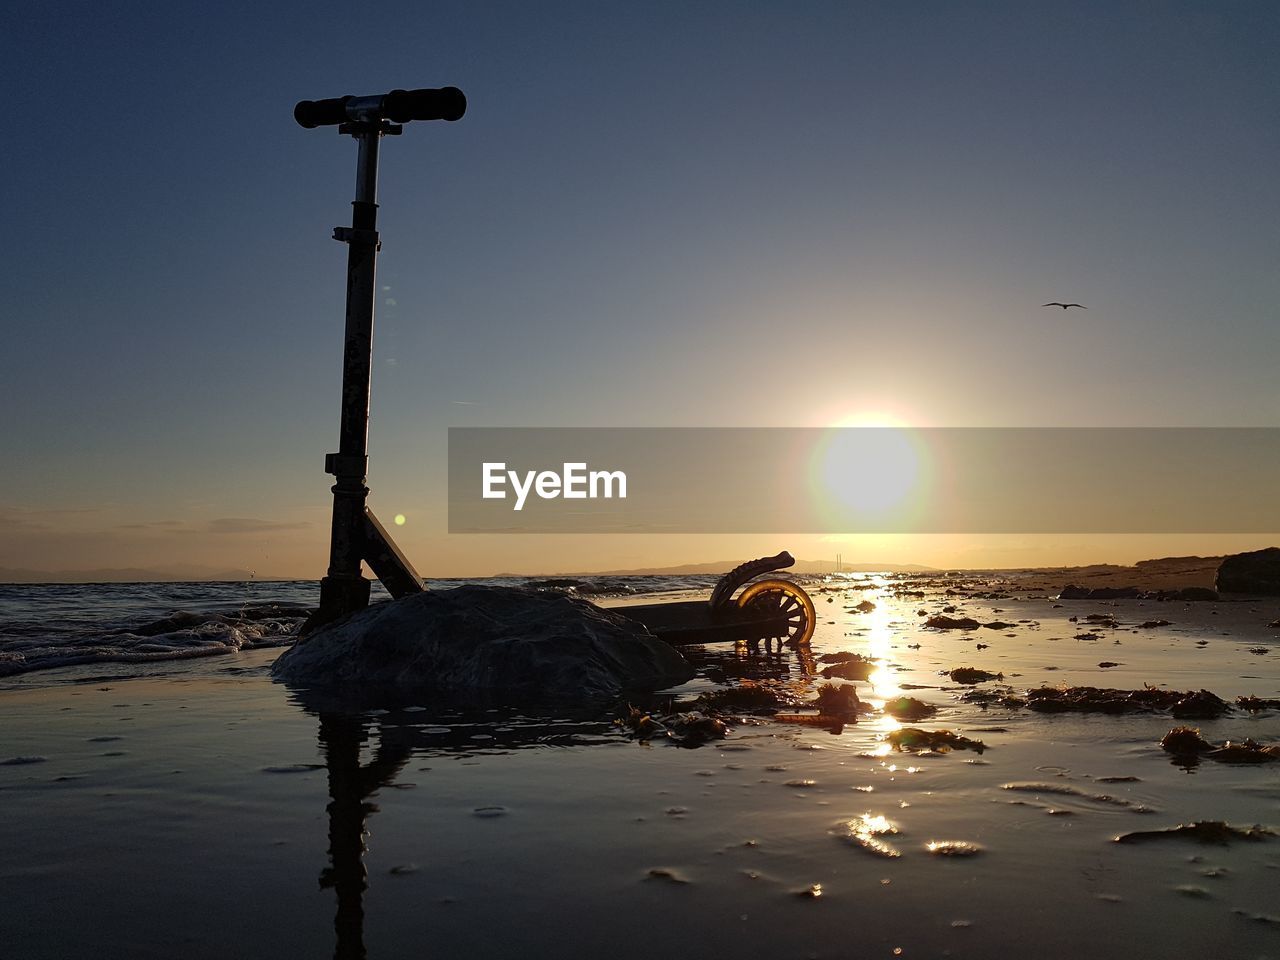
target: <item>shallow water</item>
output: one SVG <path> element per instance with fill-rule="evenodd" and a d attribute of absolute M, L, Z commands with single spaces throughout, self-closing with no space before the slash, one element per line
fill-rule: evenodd
<path fill-rule="evenodd" d="M 1113 843 L 1115 835 L 1206 819 L 1280 827 L 1280 764 L 1178 766 L 1156 743 L 1175 722 L 1168 715 L 1051 715 L 967 704 L 943 672 L 964 665 L 1001 673 L 1015 690 L 1047 683 L 1208 688 L 1223 696 L 1280 696 L 1280 642 L 1266 624 L 1280 616 L 1280 603 L 1144 604 L 946 597 L 936 582 L 925 599 L 893 599 L 890 580 L 868 589 L 813 586 L 820 619 L 813 653 L 849 650 L 874 656 L 879 668 L 857 688 L 874 705 L 903 691 L 941 708 L 922 728 L 953 728 L 989 749 L 917 756 L 889 751 L 882 738 L 898 724 L 877 713 L 836 733 L 760 719 L 736 724 L 727 738 L 696 749 L 633 741 L 609 723 L 614 711 L 551 716 L 500 709 L 465 711 L 426 704 L 390 712 L 317 716 L 266 674 L 275 649 L 240 651 L 193 661 L 110 667 L 140 677 L 87 681 L 86 666 L 13 677 L 0 695 L 0 759 L 32 761 L 0 765 L 0 936 L 8 954 L 25 957 L 511 956 L 978 957 L 1280 956 L 1280 840 L 1218 847 L 1169 840 L 1134 846 Z M 699 677 L 671 694 L 682 699 L 734 676 L 772 676 L 811 691 L 797 655 L 765 656 L 724 648 L 699 653 Z M 1208 739 L 1280 740 L 1280 713 L 1237 713 L 1197 724 Z M 950 603 L 979 620 L 1031 621 L 1008 630 L 930 631 L 916 612 Z M 882 817 L 898 831 L 877 836 L 900 856 L 882 857 L 849 840 L 851 819 Z M 1088 613 L 1109 613 L 1122 622 L 1093 640 L 1075 640 Z M 947 840 L 976 845 L 973 856 L 939 856 L 928 844 Z M 1174 625 L 1145 631 L 1135 624 L 1160 616 Z M 865 597 L 877 604 L 869 614 L 847 610 Z"/>

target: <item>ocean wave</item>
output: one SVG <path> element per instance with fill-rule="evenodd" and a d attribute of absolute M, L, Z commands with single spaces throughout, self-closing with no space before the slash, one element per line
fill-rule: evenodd
<path fill-rule="evenodd" d="M 202 613 L 179 611 L 154 621 L 108 631 L 96 630 L 36 633 L 26 623 L 0 637 L 0 677 L 60 667 L 99 663 L 132 663 L 212 656 L 250 649 L 284 646 L 292 643 L 308 611 L 296 608 L 253 608 L 241 614 Z"/>

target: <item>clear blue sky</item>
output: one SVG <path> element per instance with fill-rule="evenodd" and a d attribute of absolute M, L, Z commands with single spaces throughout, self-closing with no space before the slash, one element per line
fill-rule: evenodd
<path fill-rule="evenodd" d="M 321 458 L 335 448 L 345 249 L 327 236 L 349 217 L 355 147 L 330 129 L 303 131 L 290 118 L 295 100 L 455 83 L 471 104 L 462 122 L 412 125 L 384 146 L 371 486 L 375 510 L 409 515 L 402 539 L 428 572 L 483 572 L 551 553 L 599 562 L 714 559 L 739 547 L 443 539 L 443 452 L 448 425 L 819 425 L 874 412 L 929 425 L 1276 425 L 1280 420 L 1280 185 L 1280 7 L 1274 3 L 469 3 L 335 4 L 51 3 L 9 7 L 0 47 L 8 122 L 1 146 L 6 271 L 0 276 L 0 388 L 7 467 L 0 495 L 0 566 L 60 568 L 189 562 L 312 575 L 321 568 L 329 496 Z M 1089 312 L 1041 310 L 1052 299 L 1081 300 Z"/>

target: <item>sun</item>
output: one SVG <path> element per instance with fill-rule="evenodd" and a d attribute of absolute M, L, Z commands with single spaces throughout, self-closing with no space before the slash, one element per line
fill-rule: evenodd
<path fill-rule="evenodd" d="M 896 517 L 906 517 L 919 502 L 924 478 L 924 455 L 918 440 L 906 424 L 892 416 L 871 412 L 862 412 L 843 417 L 824 432 L 812 461 L 814 493 L 822 500 L 825 513 L 834 520 L 852 528 L 837 532 L 882 531 Z"/>

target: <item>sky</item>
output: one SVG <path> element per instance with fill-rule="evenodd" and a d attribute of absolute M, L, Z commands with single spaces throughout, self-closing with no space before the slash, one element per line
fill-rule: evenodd
<path fill-rule="evenodd" d="M 373 510 L 407 518 L 395 535 L 421 572 L 434 576 L 630 567 L 740 558 L 777 552 L 947 566 L 1113 561 L 1266 545 L 1276 536 L 1213 538 L 718 537 L 447 535 L 444 499 L 448 426 L 810 426 L 883 421 L 925 426 L 1274 426 L 1280 424 L 1280 271 L 1280 92 L 1275 63 L 1280 17 L 1275 3 L 367 3 L 50 3 L 9 6 L 0 54 L 11 126 L 0 142 L 7 270 L 0 274 L 0 394 L 6 466 L 0 492 L 0 568 L 250 569 L 263 576 L 317 577 L 325 568 L 330 500 L 322 456 L 336 448 L 346 250 L 329 233 L 349 221 L 356 148 L 332 129 L 302 130 L 290 116 L 296 100 L 456 84 L 470 103 L 459 123 L 415 123 L 382 146 L 379 285 L 370 445 Z M 1047 300 L 1079 300 L 1089 311 L 1041 309 Z"/>

